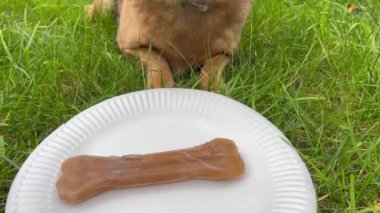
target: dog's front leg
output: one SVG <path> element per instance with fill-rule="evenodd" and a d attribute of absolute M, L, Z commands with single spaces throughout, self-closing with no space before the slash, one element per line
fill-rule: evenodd
<path fill-rule="evenodd" d="M 175 86 L 175 82 L 169 65 L 164 57 L 156 51 L 148 48 L 140 48 L 133 51 L 133 54 L 138 55 L 142 64 L 146 68 L 147 72 L 147 84 L 148 88 L 160 88 L 164 87 L 167 88 Z"/>
<path fill-rule="evenodd" d="M 217 55 L 212 57 L 206 61 L 205 62 L 200 74 L 199 78 L 201 87 L 204 90 L 208 90 L 215 91 L 222 87 L 224 82 L 223 81 L 223 76 L 222 78 L 223 71 L 229 62 L 229 58 L 225 55 L 223 54 L 219 54 Z"/>

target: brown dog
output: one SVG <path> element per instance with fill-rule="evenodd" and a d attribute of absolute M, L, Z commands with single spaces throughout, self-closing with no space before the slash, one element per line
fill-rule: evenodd
<path fill-rule="evenodd" d="M 118 46 L 124 54 L 139 56 L 141 61 L 147 70 L 147 83 L 149 88 L 171 87 L 175 85 L 173 73 L 188 70 L 192 67 L 202 67 L 199 79 L 202 89 L 216 90 L 223 84 L 222 73 L 229 60 L 229 56 L 234 54 L 239 46 L 242 28 L 251 10 L 252 0 L 95 0 L 88 8 L 88 15 L 91 19 L 96 11 L 115 10 L 119 17 L 119 25 L 117 39 Z"/>

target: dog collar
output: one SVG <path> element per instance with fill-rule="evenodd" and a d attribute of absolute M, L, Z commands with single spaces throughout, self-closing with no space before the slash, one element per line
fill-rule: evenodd
<path fill-rule="evenodd" d="M 181 6 L 184 8 L 190 8 L 195 9 L 203 13 L 207 12 L 213 8 L 214 4 L 210 3 L 206 3 L 202 4 L 194 2 L 194 0 L 182 0 L 181 2 Z"/>

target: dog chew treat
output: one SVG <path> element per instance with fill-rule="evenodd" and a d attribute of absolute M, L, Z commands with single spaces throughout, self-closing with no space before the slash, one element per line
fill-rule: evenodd
<path fill-rule="evenodd" d="M 128 155 L 120 157 L 106 157 L 82 155 L 67 159 L 61 166 L 62 175 L 58 180 L 56 184 L 57 190 L 60 197 L 63 201 L 70 203 L 78 203 L 106 190 L 116 188 L 141 186 L 179 181 L 190 179 L 197 179 L 220 180 L 237 178 L 243 175 L 245 169 L 244 164 L 233 141 L 226 139 L 216 139 L 198 146 L 186 149 L 140 155 Z"/>

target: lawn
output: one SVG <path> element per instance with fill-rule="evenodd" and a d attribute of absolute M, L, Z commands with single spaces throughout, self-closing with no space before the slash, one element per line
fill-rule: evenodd
<path fill-rule="evenodd" d="M 262 114 L 282 130 L 298 150 L 310 171 L 316 188 L 320 212 L 380 212 L 380 2 L 376 0 L 360 0 L 361 9 L 356 13 L 348 13 L 347 8 L 348 1 L 338 0 L 297 0 L 273 1 L 257 0 L 253 13 L 245 28 L 240 51 L 225 72 L 226 86 L 220 93 L 240 101 Z M 7 194 L 13 179 L 26 158 L 41 141 L 58 126 L 86 108 L 111 97 L 145 88 L 144 76 L 136 59 L 126 59 L 120 53 L 114 40 L 117 26 L 110 16 L 99 17 L 95 23 L 86 21 L 83 5 L 89 1 L 65 0 L 0 0 L 0 212 L 4 211 Z M 196 72 L 178 79 L 178 87 L 196 88 Z"/>

